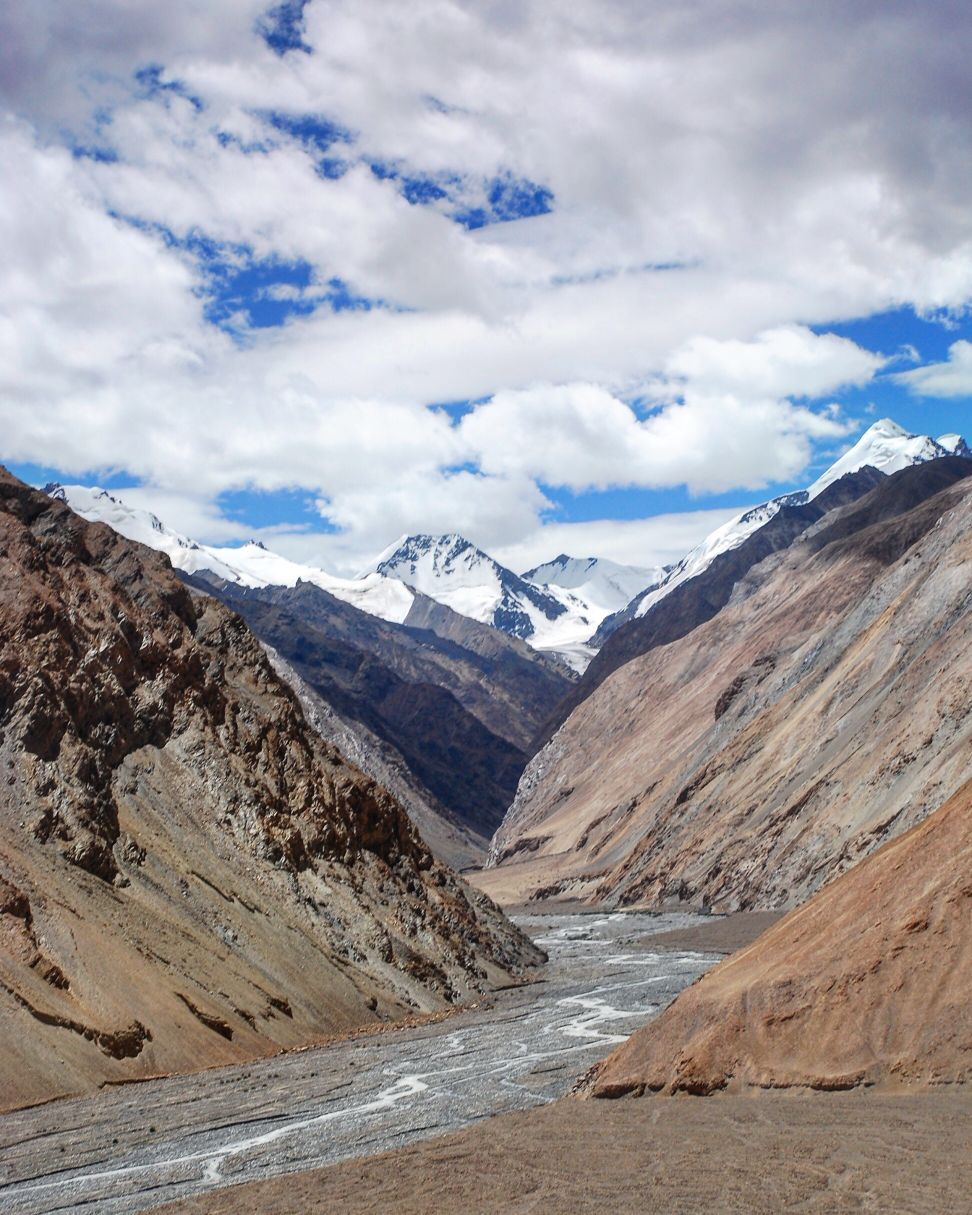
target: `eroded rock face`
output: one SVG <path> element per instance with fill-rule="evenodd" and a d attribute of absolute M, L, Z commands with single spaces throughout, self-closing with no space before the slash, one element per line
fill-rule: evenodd
<path fill-rule="evenodd" d="M 243 1058 L 409 1009 L 431 1010 L 475 992 L 540 956 L 485 898 L 470 892 L 434 858 L 390 794 L 351 766 L 307 725 L 296 698 L 275 674 L 244 622 L 212 598 L 190 594 L 160 555 L 123 540 L 104 525 L 91 525 L 4 473 L 0 480 L 0 1002 L 12 1025 L 3 1037 L 2 1104 L 38 1099 L 105 1081 Z"/>
<path fill-rule="evenodd" d="M 294 587 L 246 588 L 201 574 L 193 580 L 241 614 L 258 637 L 275 650 L 308 689 L 340 716 L 344 733 L 353 735 L 359 763 L 382 780 L 391 764 L 404 778 L 394 782 L 398 795 L 408 786 L 407 807 L 438 857 L 456 866 L 483 862 L 492 835 L 513 798 L 532 734 L 571 685 L 551 661 L 496 629 L 463 617 L 417 593 L 405 624 L 394 624 L 367 614 L 307 582 Z M 375 742 L 383 757 L 374 764 Z"/>
<path fill-rule="evenodd" d="M 658 1020 L 638 1032 L 593 1073 L 588 1087 L 595 1097 L 639 1095 L 647 1091 L 697 1094 L 796 1087 L 828 1091 L 866 1085 L 926 1085 L 968 1083 L 972 1076 L 972 862 L 972 782 L 920 826 L 890 842 L 681 994 Z"/>
<path fill-rule="evenodd" d="M 890 838 L 912 827 L 969 778 L 972 710 L 967 693 L 972 664 L 972 496 L 967 461 L 938 460 L 890 476 L 862 500 L 827 515 L 792 546 L 755 566 L 736 586 L 730 600 L 711 620 L 617 669 L 575 712 L 527 768 L 508 816 L 493 842 L 493 857 L 504 860 L 481 876 L 483 888 L 506 900 L 561 896 L 653 905 L 680 903 L 722 910 L 786 908 L 797 904 Z"/>

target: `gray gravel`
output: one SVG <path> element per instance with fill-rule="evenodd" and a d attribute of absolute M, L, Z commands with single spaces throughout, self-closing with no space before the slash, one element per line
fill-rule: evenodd
<path fill-rule="evenodd" d="M 369 1155 L 457 1129 L 479 1119 L 548 1102 L 562 1096 L 581 1073 L 669 1003 L 679 991 L 719 959 L 710 954 L 650 951 L 650 935 L 696 924 L 700 918 L 685 913 L 517 916 L 517 922 L 549 952 L 551 961 L 537 982 L 499 994 L 491 1006 L 465 1011 L 438 1024 L 337 1043 L 249 1064 L 107 1090 L 100 1094 L 0 1116 L 0 1209 L 7 1215 L 97 1211 L 101 1215 L 125 1215 L 209 1189 Z"/>

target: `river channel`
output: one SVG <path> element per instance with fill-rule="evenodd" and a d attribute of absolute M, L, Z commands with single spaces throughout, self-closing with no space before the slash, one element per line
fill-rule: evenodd
<path fill-rule="evenodd" d="M 48 1215 L 52 1212 L 127 1215 L 209 1189 L 369 1155 L 454 1130 L 483 1118 L 548 1102 L 564 1096 L 578 1076 L 661 1010 L 685 987 L 719 959 L 716 955 L 651 949 L 651 936 L 697 923 L 697 915 L 629 913 L 516 916 L 517 921 L 551 957 L 534 982 L 498 994 L 489 1001 L 435 1024 L 343 1041 L 243 1065 L 105 1090 L 99 1094 L 0 1116 L 0 1209 L 8 1215 Z"/>

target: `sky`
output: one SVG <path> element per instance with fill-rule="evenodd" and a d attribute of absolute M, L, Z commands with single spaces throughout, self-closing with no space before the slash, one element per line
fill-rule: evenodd
<path fill-rule="evenodd" d="M 890 416 L 915 433 L 968 432 L 972 369 L 972 17 L 964 3 L 890 0 L 572 0 L 290 0 L 273 8 L 253 0 L 87 1 L 8 5 L 0 19 L 0 460 L 26 480 L 100 483 L 199 540 L 225 544 L 255 536 L 287 556 L 351 574 L 404 532 L 459 532 L 520 569 L 564 551 L 650 565 L 674 560 L 740 507 L 810 481 L 877 417 Z"/>

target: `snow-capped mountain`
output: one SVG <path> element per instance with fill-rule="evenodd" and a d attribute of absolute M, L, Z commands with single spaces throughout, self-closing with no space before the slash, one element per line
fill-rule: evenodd
<path fill-rule="evenodd" d="M 118 496 L 98 487 L 50 484 L 45 492 L 64 501 L 89 522 L 104 522 L 126 537 L 166 553 L 175 568 L 191 574 L 210 572 L 225 581 L 247 587 L 296 586 L 298 582 L 310 582 L 362 611 L 394 623 L 405 623 L 419 590 L 465 616 L 527 641 L 535 649 L 556 651 L 578 670 L 583 670 L 595 652 L 585 644 L 604 615 L 561 587 L 543 588 L 532 585 L 459 537 L 405 537 L 384 553 L 378 568 L 353 579 L 339 578 L 319 568 L 295 562 L 253 540 L 239 547 L 203 545 L 169 527 L 152 512 L 128 505 Z"/>
<path fill-rule="evenodd" d="M 443 536 L 420 535 L 404 536 L 381 555 L 375 568 L 378 573 L 396 579 L 465 616 L 493 626 L 528 642 L 534 649 L 555 651 L 581 671 L 594 653 L 586 644 L 604 613 L 593 614 L 587 603 L 567 589 L 556 585 L 536 585 L 503 566 L 457 533 Z"/>
<path fill-rule="evenodd" d="M 48 494 L 66 502 L 75 512 L 90 522 L 104 522 L 125 537 L 165 553 L 174 567 L 188 573 L 210 572 L 230 582 L 250 587 L 295 586 L 298 581 L 311 582 L 338 598 L 372 615 L 397 623 L 405 621 L 415 596 L 400 581 L 373 573 L 359 579 L 341 579 L 319 568 L 294 562 L 268 550 L 259 542 L 252 541 L 240 547 L 218 547 L 201 545 L 171 529 L 149 511 L 131 507 L 107 491 L 96 487 L 51 484 L 45 488 Z"/>
<path fill-rule="evenodd" d="M 972 450 L 964 438 L 958 434 L 950 433 L 938 437 L 936 441 L 948 454 L 959 456 L 965 458 L 972 458 Z"/>
<path fill-rule="evenodd" d="M 673 567 L 661 582 L 635 598 L 625 609 L 606 620 L 594 642 L 601 642 L 605 633 L 631 617 L 643 615 L 677 586 L 700 573 L 719 555 L 735 548 L 777 514 L 782 507 L 801 505 L 815 498 L 839 478 L 867 466 L 889 475 L 911 465 L 951 455 L 972 458 L 972 452 L 962 437 L 956 434 L 945 435 L 938 439 L 911 434 L 892 420 L 885 418 L 873 423 L 857 442 L 806 489 L 785 494 L 749 509 L 715 530 Z"/>
<path fill-rule="evenodd" d="M 395 579 L 466 616 L 492 625 L 521 638 L 532 638 L 538 628 L 565 615 L 568 609 L 562 602 L 522 579 L 458 534 L 440 536 L 422 535 L 404 536 L 383 553 L 375 566 L 376 572 Z"/>
<path fill-rule="evenodd" d="M 638 593 L 660 583 L 667 574 L 669 567 L 643 568 L 621 564 L 608 559 L 595 557 L 577 558 L 562 554 L 523 573 L 524 580 L 538 587 L 558 587 L 569 591 L 588 606 L 592 617 L 597 616 L 601 618 L 623 607 Z"/>
<path fill-rule="evenodd" d="M 154 514 L 146 510 L 131 507 L 107 491 L 98 487 L 49 483 L 44 490 L 51 497 L 65 502 L 78 514 L 90 522 L 103 522 L 126 538 L 163 552 L 168 556 L 174 567 L 189 573 L 209 570 L 230 581 L 240 581 L 239 572 L 220 562 L 214 555 L 191 539 L 169 528 Z"/>
<path fill-rule="evenodd" d="M 563 554 L 518 576 L 458 534 L 403 536 L 382 554 L 373 570 L 351 580 L 288 559 L 253 541 L 240 547 L 202 545 L 171 529 L 149 511 L 130 507 L 120 498 L 98 487 L 49 485 L 46 489 L 88 520 L 106 523 L 124 536 L 166 553 L 175 567 L 189 573 L 210 571 L 227 581 L 249 587 L 294 586 L 300 581 L 310 582 L 368 614 L 403 624 L 419 592 L 463 615 L 526 641 L 533 649 L 557 653 L 578 671 L 583 671 L 606 636 L 625 620 L 642 614 L 680 584 L 707 568 L 719 554 L 732 550 L 786 506 L 806 504 L 840 477 L 869 465 L 888 475 L 910 465 L 949 455 L 972 458 L 972 451 L 961 436 L 952 433 L 936 439 L 909 433 L 888 418 L 873 424 L 860 439 L 808 488 L 780 496 L 749 509 L 716 530 L 672 568 L 629 567 L 603 558 L 573 558 Z"/>
<path fill-rule="evenodd" d="M 829 485 L 843 476 L 868 465 L 888 475 L 908 466 L 949 455 L 969 455 L 969 449 L 960 435 L 947 435 L 938 440 L 925 436 L 910 434 L 891 419 L 885 418 L 873 424 L 849 450 L 829 467 L 807 490 L 807 500 L 813 500 Z"/>

